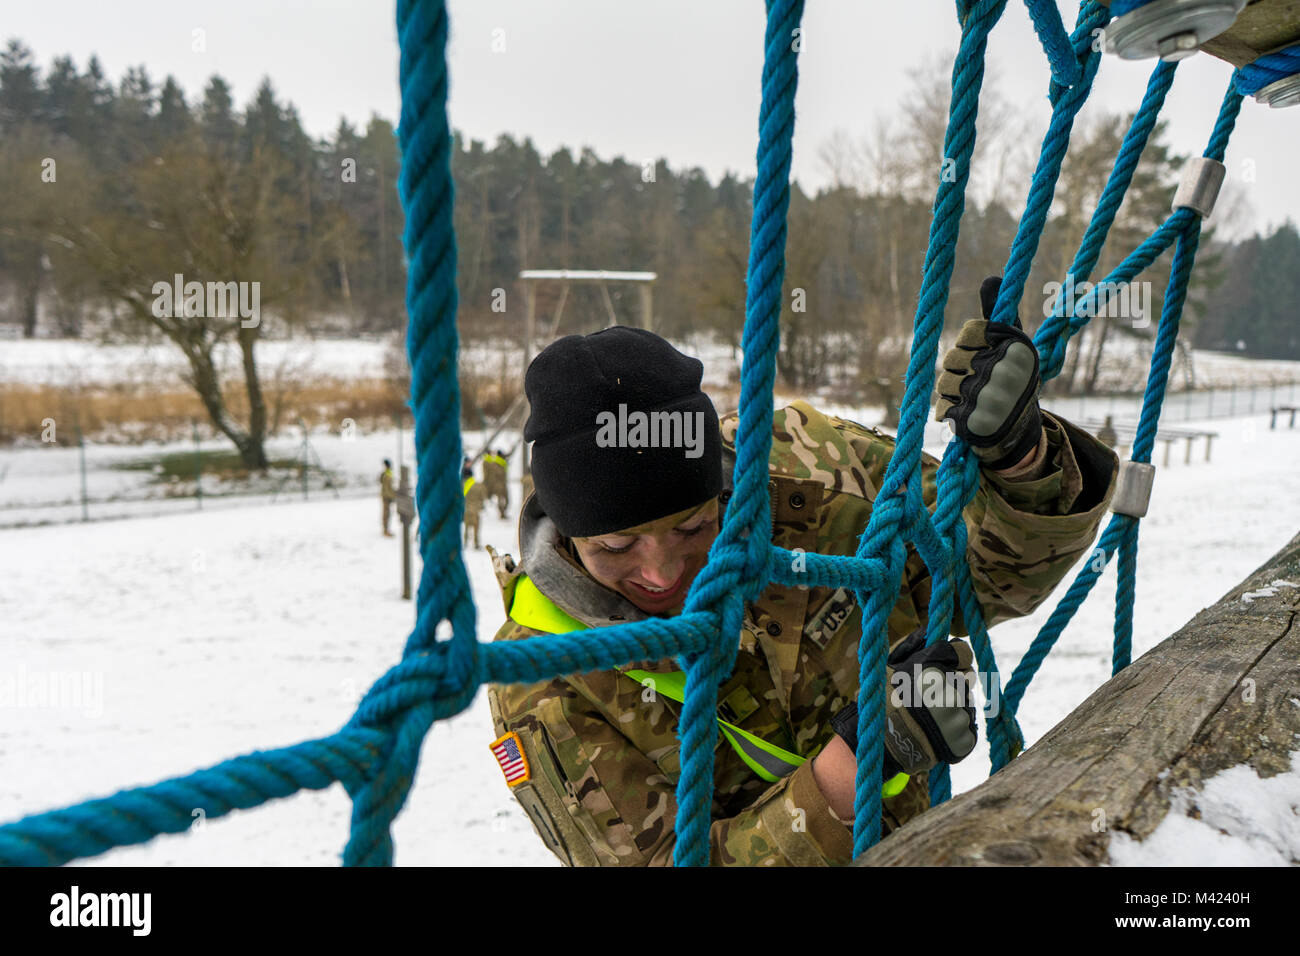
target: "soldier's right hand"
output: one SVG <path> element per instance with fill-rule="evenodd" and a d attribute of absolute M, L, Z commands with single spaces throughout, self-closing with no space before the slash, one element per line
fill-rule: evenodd
<path fill-rule="evenodd" d="M 977 740 L 975 713 L 971 702 L 974 684 L 973 654 L 969 645 L 961 638 L 938 642 L 927 647 L 925 629 L 919 628 L 907 637 L 890 655 L 887 662 L 886 749 L 904 773 L 913 774 L 931 769 L 937 762 L 956 763 L 972 752 Z"/>

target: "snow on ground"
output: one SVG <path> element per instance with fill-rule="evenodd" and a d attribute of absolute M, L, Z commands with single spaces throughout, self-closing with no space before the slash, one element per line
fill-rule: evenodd
<path fill-rule="evenodd" d="M 0 341 L 0 382 L 55 386 L 168 383 L 179 387 L 186 364 L 181 352 L 169 342 L 104 345 L 89 339 L 23 339 Z M 257 346 L 258 363 L 268 374 L 280 368 L 298 375 L 318 375 L 347 380 L 383 378 L 387 338 L 262 339 Z M 1300 361 L 1255 359 L 1228 352 L 1190 350 L 1196 388 L 1300 381 Z M 1131 389 L 1145 383 L 1151 340 L 1115 335 L 1108 339 L 1099 388 Z M 675 345 L 705 362 L 705 385 L 721 387 L 737 381 L 741 352 L 705 332 L 674 340 Z M 461 362 L 467 367 L 515 377 L 522 375 L 522 354 L 516 341 L 461 342 Z M 228 342 L 217 354 L 224 367 L 238 368 L 239 351 Z M 1182 352 L 1174 360 L 1170 385 L 1181 389 L 1185 372 Z M 1091 347 L 1091 332 L 1086 328 L 1073 338 L 1086 357 Z M 955 337 L 955 329 L 943 339 L 944 349 Z"/>
<path fill-rule="evenodd" d="M 398 597 L 400 558 L 395 540 L 379 536 L 379 503 L 372 498 L 339 500 L 313 495 L 312 500 L 133 519 L 0 530 L 0 680 L 36 686 L 83 680 L 82 693 L 53 708 L 28 695 L 19 707 L 11 694 L 0 718 L 0 822 L 179 775 L 241 753 L 328 735 L 345 723 L 364 689 L 398 659 L 414 610 Z M 1135 658 L 1169 635 L 1265 561 L 1300 528 L 1300 431 L 1268 430 L 1267 416 L 1213 423 L 1220 436 L 1211 461 L 1158 469 L 1153 502 L 1141 532 L 1134 635 Z M 493 735 L 483 692 L 467 712 L 431 731 L 410 801 L 394 827 L 399 864 L 556 865 L 510 796 L 487 749 Z M 338 787 L 297 796 L 94 860 L 104 864 L 331 864 L 337 862 L 348 831 L 349 802 Z M 1111 568 L 1076 616 L 1026 694 L 1020 722 L 1031 745 L 1109 677 L 1115 571 Z M 481 551 L 468 555 L 482 641 L 489 640 L 504 616 L 487 556 Z M 1001 624 L 990 633 L 1006 674 L 1057 602 L 1054 595 L 1031 618 Z M 955 792 L 975 787 L 988 773 L 984 747 L 953 770 Z M 516 553 L 515 513 L 505 520 L 484 515 L 485 542 Z M 381 435 L 340 453 L 366 462 L 395 448 L 393 435 Z"/>
<path fill-rule="evenodd" d="M 135 384 L 183 387 L 180 375 L 188 368 L 182 352 L 170 342 L 107 345 L 91 340 L 65 339 L 23 339 L 0 342 L 0 381 L 32 385 L 77 386 Z M 280 368 L 300 374 L 310 373 L 348 380 L 382 378 L 386 341 L 373 339 L 266 339 L 257 344 L 257 361 L 267 375 Z M 217 351 L 218 366 L 238 369 L 240 360 L 237 346 L 227 343 Z"/>
<path fill-rule="evenodd" d="M 1112 866 L 1277 866 L 1300 865 L 1300 751 L 1293 753 L 1291 770 L 1263 780 L 1248 766 L 1235 766 L 1212 777 L 1199 792 L 1187 788 L 1174 794 L 1170 812 L 1144 842 L 1119 831 L 1112 836 L 1109 849 Z M 1199 814 L 1197 818 L 1187 815 L 1193 811 Z"/>
<path fill-rule="evenodd" d="M 152 470 L 121 467 L 138 462 L 157 462 L 162 456 L 194 452 L 192 441 L 130 446 L 90 443 L 85 446 L 87 511 L 91 519 L 197 511 L 193 482 L 159 483 Z M 0 450 L 0 528 L 82 520 L 80 450 L 73 444 L 19 446 Z M 392 460 L 397 475 L 402 463 L 415 467 L 414 433 L 408 428 L 401 432 L 391 429 L 363 433 L 354 429 L 345 434 L 316 431 L 309 436 L 309 461 L 319 461 L 343 497 L 373 494 L 385 458 Z M 302 488 L 295 469 L 255 483 L 232 487 L 206 475 L 202 478 L 203 508 L 221 508 L 302 499 Z M 301 432 L 267 440 L 266 450 L 270 460 L 302 460 Z M 332 495 L 317 471 L 309 476 L 308 499 Z M 197 446 L 205 452 L 231 453 L 233 446 L 225 439 L 204 440 Z M 465 432 L 462 439 L 468 454 L 477 452 L 487 435 L 482 431 Z M 509 450 L 519 436 L 502 435 L 499 442 Z"/>
<path fill-rule="evenodd" d="M 0 820 L 5 821 L 212 765 L 230 756 L 328 735 L 345 724 L 364 690 L 397 660 L 414 619 L 413 605 L 400 599 L 400 553 L 395 539 L 381 537 L 378 501 L 323 499 L 264 507 L 0 532 L 0 690 L 9 689 L 0 721 Z M 512 800 L 487 749 L 493 737 L 485 695 L 479 694 L 469 711 L 431 731 L 409 807 L 394 827 L 400 863 L 556 865 Z M 335 864 L 346 840 L 351 805 L 339 787 L 205 823 L 187 834 L 108 854 L 91 862 L 115 865 Z M 489 641 L 503 615 L 486 552 L 467 556 L 480 614 L 479 638 Z M 513 521 L 484 516 L 486 540 L 503 543 L 514 535 Z M 15 687 L 67 686 L 61 707 L 47 706 L 35 689 L 18 696 Z"/>

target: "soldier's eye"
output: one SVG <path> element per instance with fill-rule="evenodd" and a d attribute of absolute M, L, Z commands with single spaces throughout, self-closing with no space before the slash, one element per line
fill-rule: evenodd
<path fill-rule="evenodd" d="M 600 546 L 603 550 L 610 553 L 619 554 L 625 553 L 631 550 L 632 546 L 632 542 L 622 548 L 613 547 L 602 542 Z"/>
<path fill-rule="evenodd" d="M 712 519 L 702 522 L 693 528 L 687 529 L 677 529 L 679 533 L 685 536 L 694 536 L 714 523 Z"/>

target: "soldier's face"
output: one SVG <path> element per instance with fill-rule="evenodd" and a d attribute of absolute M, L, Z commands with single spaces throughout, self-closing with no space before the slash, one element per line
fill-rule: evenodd
<path fill-rule="evenodd" d="M 707 503 L 619 533 L 574 539 L 575 546 L 585 567 L 599 583 L 621 594 L 643 611 L 653 615 L 674 614 L 681 610 L 692 581 L 706 562 L 708 551 L 718 533 L 718 501 L 715 497 Z"/>

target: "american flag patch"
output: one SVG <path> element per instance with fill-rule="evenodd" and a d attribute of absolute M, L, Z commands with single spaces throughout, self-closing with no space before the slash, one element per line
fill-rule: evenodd
<path fill-rule="evenodd" d="M 512 787 L 530 779 L 530 774 L 519 736 L 514 732 L 509 732 L 490 745 L 490 749 L 501 767 L 508 785 Z"/>

